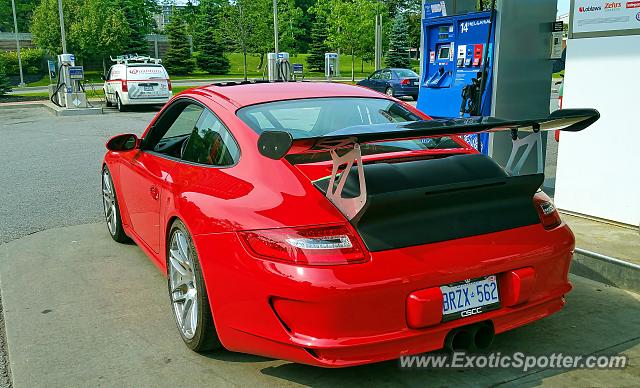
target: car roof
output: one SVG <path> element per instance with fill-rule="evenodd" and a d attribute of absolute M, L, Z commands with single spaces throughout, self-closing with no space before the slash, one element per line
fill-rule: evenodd
<path fill-rule="evenodd" d="M 284 100 L 311 98 L 342 97 L 355 97 L 386 98 L 379 93 L 367 88 L 340 83 L 322 82 L 260 82 L 262 83 L 240 84 L 232 84 L 224 86 L 214 84 L 196 89 L 206 92 L 211 95 L 216 95 L 229 101 L 236 106 L 240 107 L 262 103 Z"/>

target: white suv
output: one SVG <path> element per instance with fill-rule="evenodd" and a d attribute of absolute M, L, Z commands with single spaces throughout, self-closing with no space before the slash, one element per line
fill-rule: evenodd
<path fill-rule="evenodd" d="M 117 63 L 110 68 L 104 79 L 105 81 L 103 87 L 107 106 L 117 106 L 118 110 L 123 111 L 127 105 L 149 105 L 166 103 L 172 97 L 172 87 L 167 71 L 157 60 L 146 57 L 118 57 Z"/>

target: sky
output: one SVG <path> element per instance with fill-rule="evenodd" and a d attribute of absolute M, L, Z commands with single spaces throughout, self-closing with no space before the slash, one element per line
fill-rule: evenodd
<path fill-rule="evenodd" d="M 560 15 L 568 13 L 570 8 L 570 0 L 558 0 L 558 6 L 557 4 L 558 14 Z"/>

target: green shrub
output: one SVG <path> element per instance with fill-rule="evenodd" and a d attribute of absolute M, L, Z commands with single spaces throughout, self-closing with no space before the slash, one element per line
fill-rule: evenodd
<path fill-rule="evenodd" d="M 24 74 L 39 74 L 44 73 L 43 66 L 45 55 L 44 50 L 35 48 L 26 48 L 21 50 L 21 56 L 23 71 Z M 1 53 L 2 59 L 4 59 L 6 74 L 11 75 L 19 75 L 19 69 L 17 51 L 9 51 L 7 52 Z"/>
<path fill-rule="evenodd" d="M 1 55 L 0 58 L 0 96 L 1 96 L 11 91 L 11 86 L 10 88 L 8 77 L 6 76 L 5 67 L 5 63 L 4 59 Z"/>

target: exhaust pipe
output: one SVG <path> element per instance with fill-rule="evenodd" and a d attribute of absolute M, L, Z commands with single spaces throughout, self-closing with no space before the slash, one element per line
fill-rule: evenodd
<path fill-rule="evenodd" d="M 447 336 L 445 340 L 445 347 L 449 350 L 453 352 L 464 351 L 469 349 L 473 344 L 473 337 L 472 333 L 464 328 L 451 330 Z"/>
<path fill-rule="evenodd" d="M 480 323 L 464 327 L 454 329 L 450 331 L 445 340 L 445 348 L 452 352 L 467 351 L 486 351 L 491 345 L 495 336 L 493 326 L 489 323 Z"/>
<path fill-rule="evenodd" d="M 475 350 L 484 351 L 488 350 L 492 344 L 495 336 L 494 330 L 492 325 L 487 323 L 482 323 L 475 326 L 475 330 L 473 334 L 473 342 Z"/>

